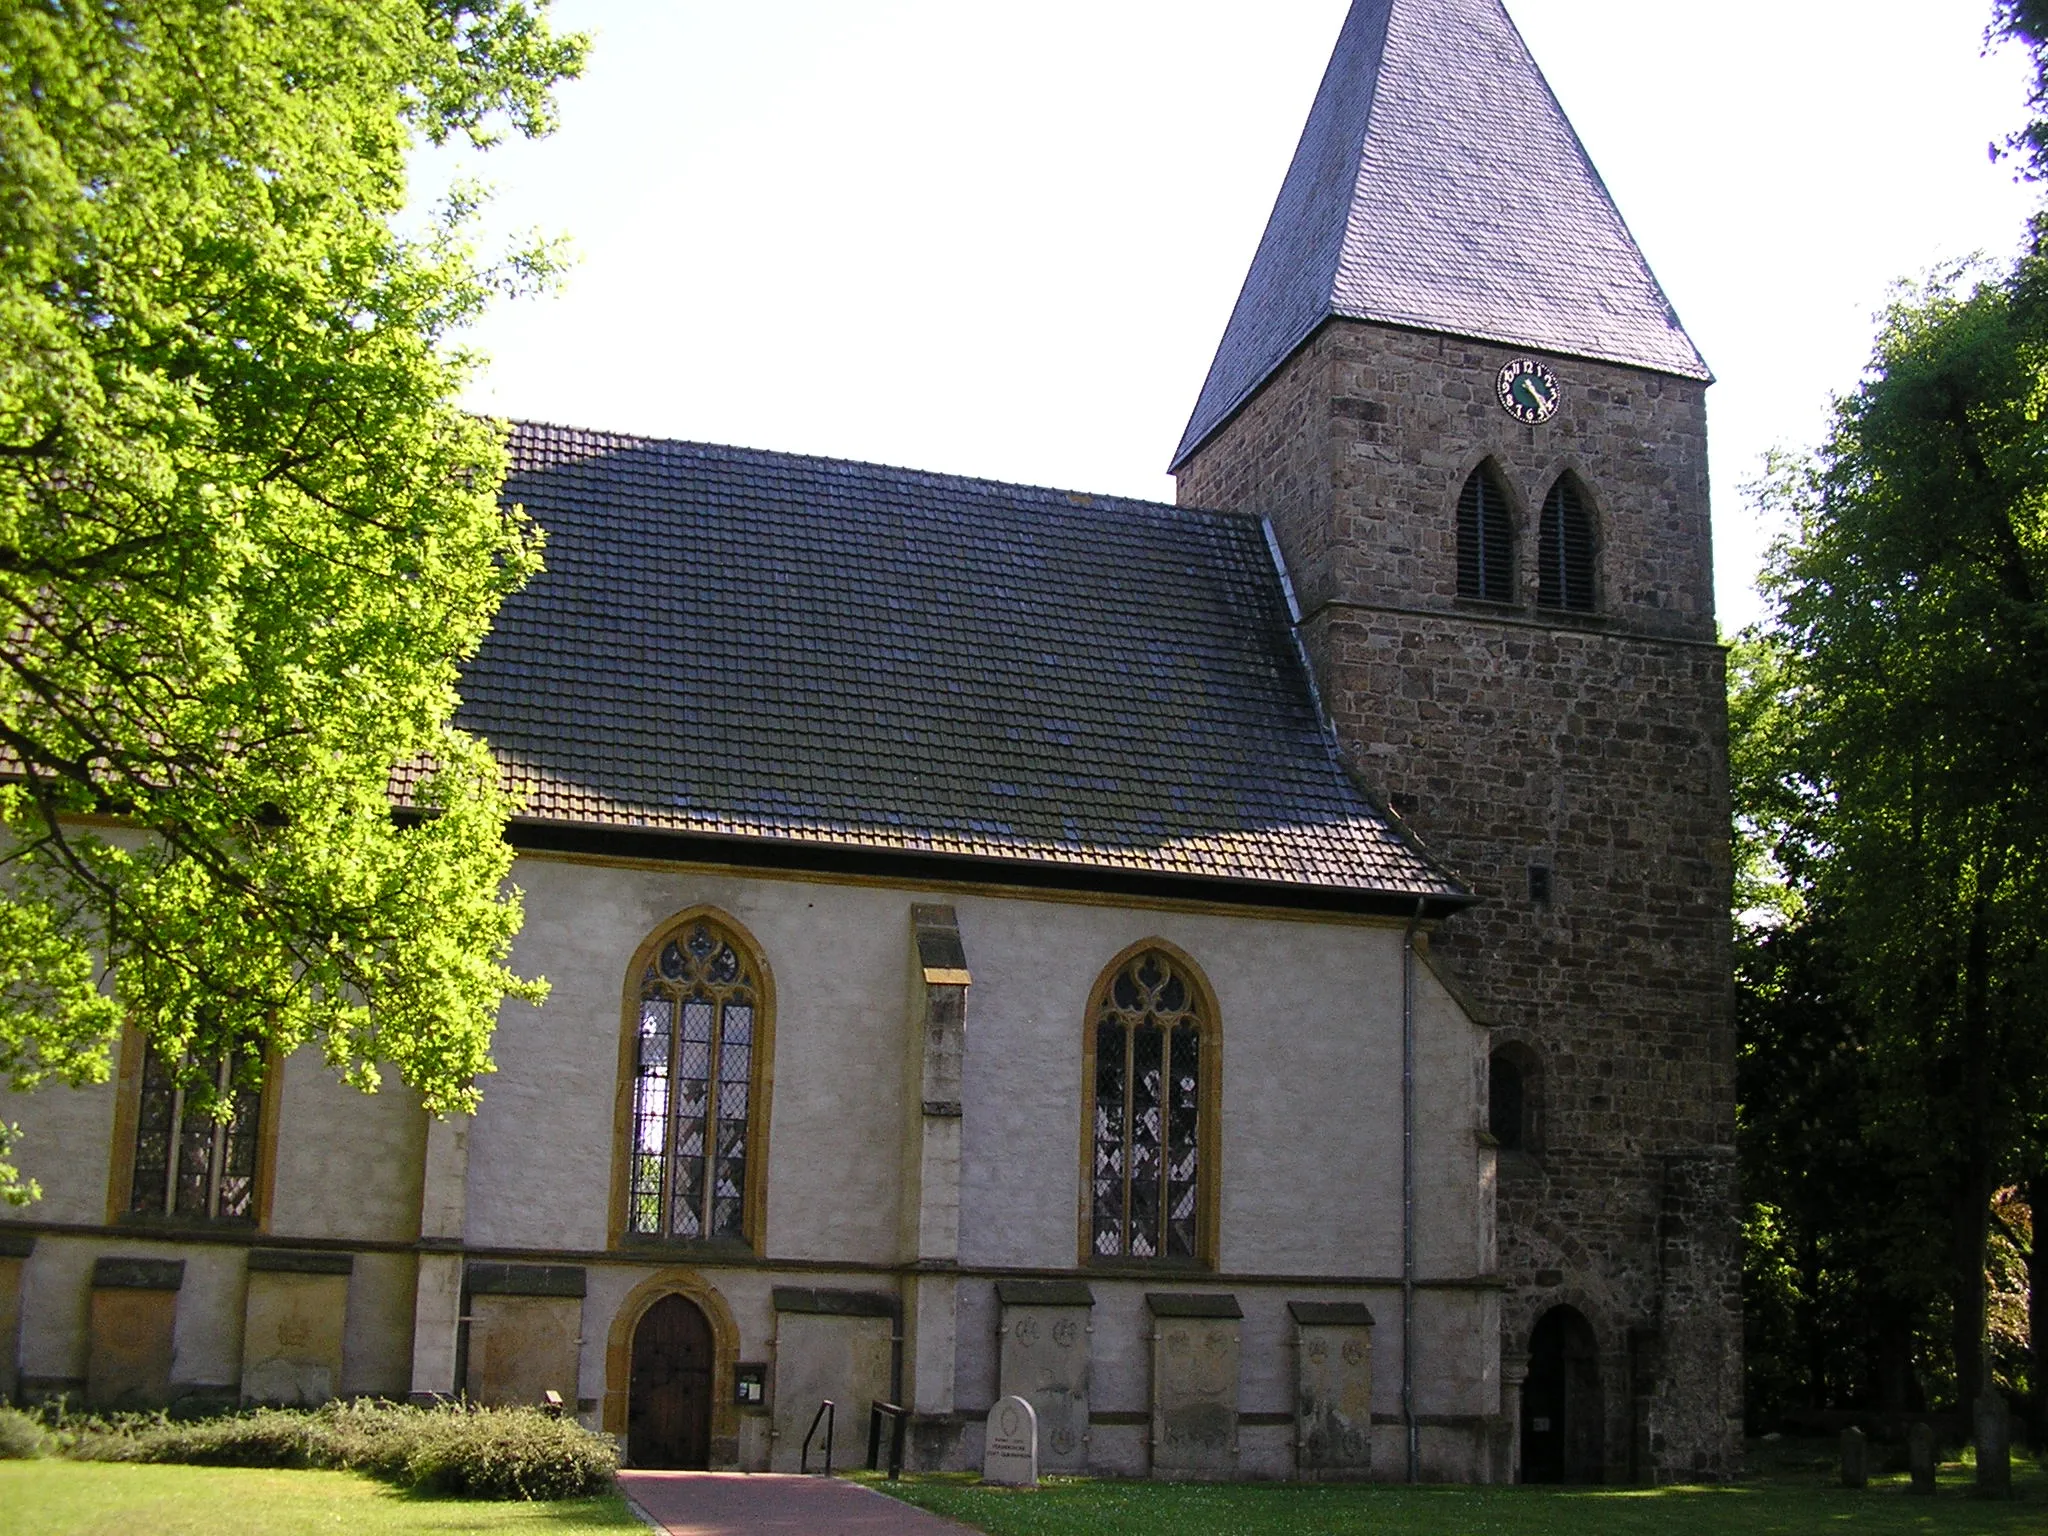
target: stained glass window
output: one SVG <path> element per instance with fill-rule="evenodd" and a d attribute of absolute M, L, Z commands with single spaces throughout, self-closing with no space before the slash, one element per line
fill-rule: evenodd
<path fill-rule="evenodd" d="M 131 1213 L 226 1222 L 254 1222 L 260 1093 L 235 1083 L 230 1062 L 222 1061 L 207 1072 L 229 1112 L 224 1120 L 206 1113 L 153 1048 L 145 1048 L 129 1202 Z"/>
<path fill-rule="evenodd" d="M 1208 1027 L 1198 989 L 1166 953 L 1149 949 L 1118 969 L 1099 993 L 1093 1023 L 1095 1038 L 1090 1189 L 1092 1252 L 1098 1258 L 1195 1259 L 1200 1251 L 1200 1127 L 1203 1030 Z"/>
<path fill-rule="evenodd" d="M 641 979 L 627 1197 L 627 1230 L 639 1236 L 743 1239 L 746 1183 L 749 1168 L 758 985 L 740 944 L 714 921 L 694 918 L 662 943 Z"/>

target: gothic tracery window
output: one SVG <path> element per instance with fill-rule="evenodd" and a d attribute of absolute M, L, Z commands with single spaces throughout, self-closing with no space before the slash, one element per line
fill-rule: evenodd
<path fill-rule="evenodd" d="M 1539 604 L 1549 608 L 1588 612 L 1595 607 L 1593 524 L 1584 496 L 1568 476 L 1559 479 L 1549 492 L 1543 506 L 1539 543 Z"/>
<path fill-rule="evenodd" d="M 661 942 L 641 977 L 635 1037 L 626 1227 L 632 1235 L 692 1239 L 746 1239 L 748 1180 L 752 1169 L 760 986 L 755 966 L 738 939 L 710 918 L 692 918 Z"/>
<path fill-rule="evenodd" d="M 128 1209 L 131 1214 L 235 1223 L 254 1222 L 261 1093 L 235 1083 L 231 1061 L 222 1060 L 207 1073 L 230 1110 L 224 1121 L 206 1113 L 153 1047 L 144 1048 Z"/>
<path fill-rule="evenodd" d="M 1489 465 L 1483 464 L 1474 470 L 1462 489 L 1457 512 L 1458 595 L 1498 603 L 1514 601 L 1512 516 L 1508 499 Z"/>
<path fill-rule="evenodd" d="M 1148 948 L 1117 967 L 1098 989 L 1090 1023 L 1093 1034 L 1089 1248 L 1095 1259 L 1195 1259 L 1203 1255 L 1203 1125 L 1207 1038 L 1213 1030 L 1200 989 L 1169 954 Z"/>

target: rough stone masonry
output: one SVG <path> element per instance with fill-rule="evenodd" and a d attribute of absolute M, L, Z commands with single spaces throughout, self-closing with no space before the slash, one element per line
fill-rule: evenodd
<path fill-rule="evenodd" d="M 1563 388 L 1554 418 L 1526 427 L 1494 403 L 1494 378 L 1518 349 L 1349 320 L 1330 320 L 1179 469 L 1181 503 L 1262 513 L 1274 526 L 1304 613 L 1301 634 L 1349 767 L 1484 899 L 1433 939 L 1490 1017 L 1496 1045 L 1524 1045 L 1541 1068 L 1528 1088 L 1541 1137 L 1500 1163 L 1499 1225 L 1504 1367 L 1511 1382 L 1543 1312 L 1567 1304 L 1587 1317 L 1599 1341 L 1604 1476 L 1668 1479 L 1726 1475 L 1740 1453 L 1740 1299 L 1733 1155 L 1734 1087 L 1728 920 L 1730 888 L 1724 665 L 1713 619 L 1703 383 L 1633 368 L 1544 355 Z M 1589 614 L 1538 608 L 1535 515 L 1550 485 L 1570 473 L 1595 513 L 1598 602 Z M 1488 462 L 1514 508 L 1519 547 L 1515 601 L 1500 605 L 1458 596 L 1456 502 L 1466 478 Z"/>

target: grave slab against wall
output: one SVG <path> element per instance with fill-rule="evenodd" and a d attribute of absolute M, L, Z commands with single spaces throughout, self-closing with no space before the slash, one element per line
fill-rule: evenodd
<path fill-rule="evenodd" d="M 1371 1313 L 1363 1304 L 1296 1302 L 1289 1305 L 1297 1362 L 1296 1421 L 1296 1468 L 1302 1478 L 1316 1480 L 1364 1479 L 1370 1475 L 1372 1460 L 1372 1400 Z"/>
<path fill-rule="evenodd" d="M 996 1287 L 1002 1308 L 1000 1330 L 1000 1392 L 1027 1399 L 1036 1414 L 1039 1468 L 1048 1472 L 1081 1472 L 1089 1465 L 1089 1391 L 1092 1349 L 1092 1293 L 1084 1281 L 1005 1281 Z"/>
<path fill-rule="evenodd" d="M 34 1235 L 0 1231 L 0 1403 L 14 1402 L 18 1384 L 22 1275 L 35 1244 Z"/>
<path fill-rule="evenodd" d="M 470 1264 L 466 1273 L 468 1329 L 464 1387 L 471 1399 L 487 1406 L 541 1405 L 552 1390 L 573 1410 L 578 1400 L 581 1325 L 587 1274 L 580 1266 Z"/>
<path fill-rule="evenodd" d="M 777 1286 L 773 1292 L 775 1311 L 772 1471 L 798 1471 L 804 1439 L 822 1400 L 836 1403 L 833 1461 L 835 1468 L 858 1465 L 865 1457 L 869 1410 L 874 1402 L 891 1400 L 893 1348 L 897 1329 L 897 1300 L 892 1294 Z M 822 1462 L 823 1429 L 812 1446 L 812 1469 Z"/>
<path fill-rule="evenodd" d="M 1241 1309 L 1234 1296 L 1223 1294 L 1146 1294 L 1152 1322 L 1151 1472 L 1156 1478 L 1230 1478 L 1237 1469 Z"/>
<path fill-rule="evenodd" d="M 346 1253 L 258 1248 L 250 1251 L 244 1317 L 240 1397 L 246 1403 L 309 1407 L 326 1401 L 340 1391 L 352 1256 Z"/>
<path fill-rule="evenodd" d="M 120 1409 L 164 1406 L 169 1400 L 178 1295 L 184 1275 L 184 1262 L 108 1257 L 95 1260 L 91 1281 L 86 1401 L 93 1409 Z"/>

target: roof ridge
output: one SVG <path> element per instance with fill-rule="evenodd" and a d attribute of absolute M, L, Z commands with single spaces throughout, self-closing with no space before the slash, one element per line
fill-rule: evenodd
<path fill-rule="evenodd" d="M 1008 493 L 1023 492 L 1065 501 L 1082 509 L 1124 510 L 1133 509 L 1167 513 L 1175 516 L 1258 523 L 1258 514 L 1240 510 L 1193 506 L 1117 494 L 923 469 L 878 461 L 846 458 L 579 426 L 520 417 L 500 417 L 517 433 L 523 430 L 557 433 L 617 444 L 687 450 L 725 458 L 826 469 L 859 471 L 943 489 L 977 488 Z"/>

